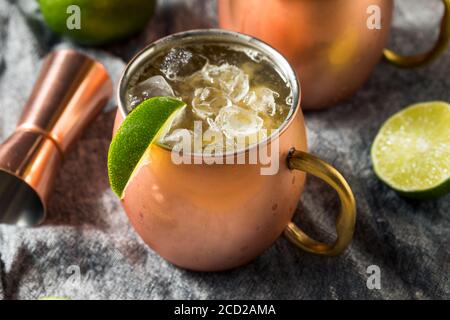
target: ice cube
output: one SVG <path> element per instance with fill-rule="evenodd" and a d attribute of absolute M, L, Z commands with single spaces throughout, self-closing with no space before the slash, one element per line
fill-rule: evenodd
<path fill-rule="evenodd" d="M 213 87 L 223 91 L 225 96 L 226 96 L 231 100 L 236 103 L 243 99 L 247 94 L 249 90 L 249 76 L 241 69 L 233 65 L 226 63 L 219 65 L 214 65 L 206 63 L 202 69 L 195 72 L 185 79 L 193 88 L 205 87 Z"/>
<path fill-rule="evenodd" d="M 268 88 L 260 86 L 255 88 L 247 94 L 245 98 L 243 99 L 243 103 L 249 107 L 257 112 L 261 112 L 268 115 L 273 116 L 275 115 L 277 107 L 275 100 L 280 95 L 272 90 Z"/>
<path fill-rule="evenodd" d="M 205 119 L 214 115 L 217 115 L 220 109 L 224 107 L 231 106 L 231 101 L 226 97 L 222 91 L 216 88 L 210 87 L 203 88 L 199 88 L 194 91 L 194 96 L 192 101 L 192 105 L 194 113 L 198 115 L 200 118 Z"/>
<path fill-rule="evenodd" d="M 221 132 L 222 132 L 221 128 L 220 128 L 216 122 L 216 121 L 209 117 L 205 120 L 207 120 L 207 123 L 210 129 L 214 131 Z"/>
<path fill-rule="evenodd" d="M 233 102 L 237 102 L 243 99 L 247 94 L 249 90 L 249 78 L 247 74 L 245 74 L 243 70 L 233 65 L 227 64 L 229 63 L 225 63 L 219 66 L 207 64 L 204 69 L 206 75 L 206 79 L 213 85 L 224 91 Z"/>
<path fill-rule="evenodd" d="M 259 132 L 263 126 L 263 120 L 255 112 L 251 110 L 247 110 L 237 106 L 233 105 L 221 109 L 219 113 L 215 119 L 213 125 L 220 129 L 226 137 L 230 138 L 242 136 L 249 136 Z"/>
<path fill-rule="evenodd" d="M 176 80 L 180 77 L 185 77 L 189 75 L 202 68 L 207 62 L 207 58 L 201 55 L 197 55 L 188 50 L 184 48 L 172 48 L 163 59 L 161 63 L 160 71 L 170 80 Z"/>
<path fill-rule="evenodd" d="M 175 96 L 174 91 L 164 77 L 158 75 L 149 78 L 139 83 L 130 90 L 128 94 L 129 100 L 129 105 L 132 109 L 137 105 L 143 101 L 152 97 L 161 96 Z"/>

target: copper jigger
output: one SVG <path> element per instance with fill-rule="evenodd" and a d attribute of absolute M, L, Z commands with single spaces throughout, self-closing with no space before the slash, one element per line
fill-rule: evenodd
<path fill-rule="evenodd" d="M 15 224 L 23 226 L 35 226 L 44 220 L 46 212 L 46 206 L 57 172 L 66 152 L 87 126 L 96 116 L 110 99 L 113 89 L 111 80 L 104 66 L 86 55 L 72 50 L 61 50 L 49 54 L 45 60 L 31 95 L 26 104 L 16 129 L 12 135 L 0 146 L 0 223 Z"/>

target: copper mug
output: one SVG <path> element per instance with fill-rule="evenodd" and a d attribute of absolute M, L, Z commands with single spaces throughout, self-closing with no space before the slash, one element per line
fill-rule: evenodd
<path fill-rule="evenodd" d="M 450 0 L 443 0 L 445 11 L 441 26 L 441 33 L 434 47 L 428 52 L 416 56 L 404 57 L 385 48 L 391 24 L 393 9 L 393 0 L 263 0 L 218 0 L 219 27 L 255 36 L 266 41 L 284 54 L 297 71 L 302 87 L 302 108 L 307 109 L 318 109 L 331 106 L 354 93 L 366 80 L 383 54 L 387 60 L 401 67 L 411 67 L 423 65 L 431 61 L 444 51 L 450 39 Z M 382 21 L 378 27 L 374 23 L 377 16 Z"/>
<path fill-rule="evenodd" d="M 293 106 L 289 117 L 276 135 L 272 135 L 267 144 L 279 143 L 278 161 L 280 166 L 276 175 L 260 175 L 261 164 L 205 164 L 174 164 L 171 159 L 171 151 L 165 147 L 157 144 L 152 145 L 150 155 L 151 159 L 134 174 L 134 178 L 128 183 L 122 203 L 133 226 L 145 242 L 163 257 L 174 264 L 189 269 L 204 271 L 224 270 L 245 264 L 263 252 L 283 233 L 297 246 L 307 251 L 323 255 L 335 255 L 341 253 L 347 246 L 352 238 L 356 216 L 355 202 L 351 189 L 340 173 L 330 165 L 307 152 L 305 125 L 300 105 L 300 88 L 294 71 L 282 55 L 266 44 L 252 37 L 224 30 L 210 29 L 184 32 L 166 37 L 151 44 L 137 55 L 128 65 L 119 83 L 118 96 L 118 109 L 114 131 L 128 114 L 126 104 L 126 92 L 131 78 L 154 56 L 170 48 L 189 43 L 200 43 L 219 42 L 227 44 L 237 44 L 256 49 L 272 60 L 289 82 L 293 93 Z M 312 239 L 291 222 L 305 183 L 305 173 L 310 173 L 322 179 L 337 191 L 341 201 L 341 211 L 336 221 L 337 241 L 329 245 Z M 235 159 L 237 153 L 226 156 Z"/>

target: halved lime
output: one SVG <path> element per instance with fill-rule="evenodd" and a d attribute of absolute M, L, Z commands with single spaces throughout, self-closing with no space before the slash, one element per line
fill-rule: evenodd
<path fill-rule="evenodd" d="M 371 151 L 371 156 L 375 173 L 384 182 L 403 195 L 414 198 L 427 198 L 436 197 L 450 192 L 450 104 L 439 101 L 431 101 L 412 105 L 390 117 L 383 125 L 375 139 Z"/>
<path fill-rule="evenodd" d="M 110 184 L 113 191 L 121 198 L 124 190 L 134 170 L 149 147 L 172 121 L 178 110 L 185 106 L 185 102 L 169 97 L 155 97 L 145 101 L 140 104 L 126 117 L 113 138 L 108 153 L 108 172 Z"/>

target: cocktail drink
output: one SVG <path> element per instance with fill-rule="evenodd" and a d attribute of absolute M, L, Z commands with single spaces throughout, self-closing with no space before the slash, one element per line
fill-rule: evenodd
<path fill-rule="evenodd" d="M 126 108 L 130 111 L 141 102 L 153 96 L 174 96 L 187 103 L 187 107 L 179 114 L 166 133 L 159 138 L 159 143 L 171 148 L 181 143 L 181 137 L 188 136 L 191 140 L 191 151 L 217 154 L 234 152 L 249 146 L 251 142 L 255 143 L 260 142 L 281 126 L 287 118 L 292 106 L 292 91 L 288 82 L 273 63 L 256 50 L 239 44 L 216 43 L 208 44 L 194 43 L 166 49 L 151 58 L 131 80 L 127 92 Z M 201 143 L 194 143 L 197 138 L 201 139 Z"/>
<path fill-rule="evenodd" d="M 307 153 L 305 126 L 299 102 L 300 90 L 295 73 L 287 61 L 275 50 L 259 40 L 239 33 L 211 29 L 190 31 L 169 36 L 153 43 L 143 50 L 129 63 L 119 84 L 118 96 L 119 110 L 116 117 L 115 132 L 122 122 L 132 129 L 134 116 L 140 112 L 142 106 L 160 97 L 174 97 L 186 103 L 158 136 L 157 141 L 148 147 L 119 195 L 126 212 L 135 229 L 146 243 L 163 257 L 176 265 L 190 269 L 207 271 L 228 269 L 244 264 L 262 253 L 283 233 L 297 246 L 307 251 L 324 255 L 336 255 L 346 248 L 352 237 L 355 220 L 355 204 L 352 192 L 342 176 L 330 165 Z M 336 226 L 338 237 L 334 243 L 326 244 L 311 239 L 291 221 L 304 186 L 306 171 L 323 179 L 337 191 L 342 203 Z M 191 161 L 175 161 L 174 154 L 181 150 Z M 267 149 L 269 157 L 252 157 L 253 152 Z M 166 101 L 179 102 L 173 98 L 159 98 Z M 132 142 L 139 138 L 131 137 L 128 141 Z M 264 171 L 268 166 L 274 170 Z M 225 159 L 223 162 L 210 160 Z M 123 134 L 122 126 L 118 132 Z"/>

